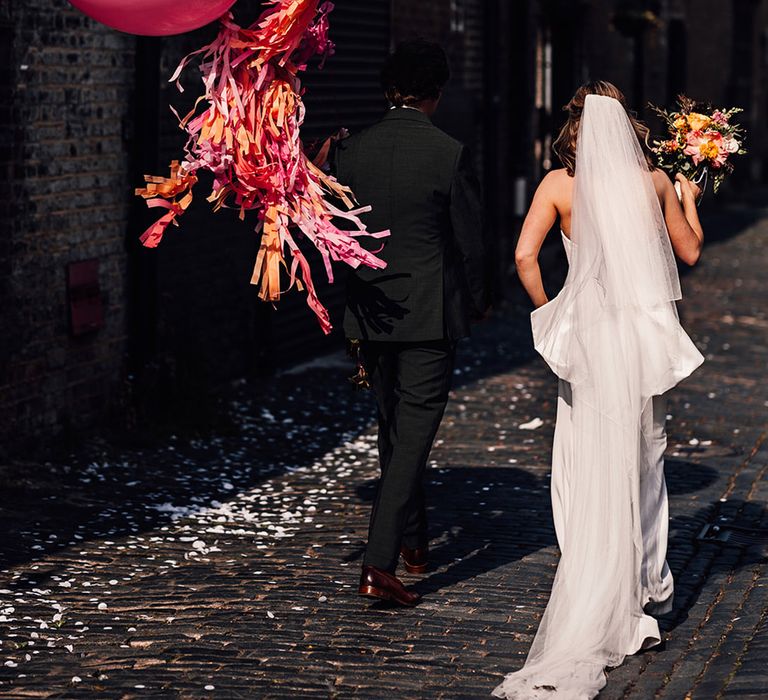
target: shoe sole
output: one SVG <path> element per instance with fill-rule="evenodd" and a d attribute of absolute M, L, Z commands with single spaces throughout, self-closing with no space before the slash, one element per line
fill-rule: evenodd
<path fill-rule="evenodd" d="M 408 607 L 413 607 L 420 601 L 418 599 L 411 603 L 397 599 L 389 593 L 387 592 L 372 586 L 360 586 L 358 593 L 360 596 L 378 599 L 380 600 L 389 601 Z"/>
<path fill-rule="evenodd" d="M 426 573 L 428 568 L 428 564 L 414 565 L 408 563 L 404 561 L 404 567 L 407 572 L 413 574 L 421 574 Z"/>

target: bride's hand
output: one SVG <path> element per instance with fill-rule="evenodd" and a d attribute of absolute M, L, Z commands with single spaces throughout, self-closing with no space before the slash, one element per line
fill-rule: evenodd
<path fill-rule="evenodd" d="M 702 189 L 696 184 L 680 173 L 677 173 L 675 178 L 677 183 L 678 183 L 681 191 L 681 198 L 684 199 L 689 196 L 694 203 L 698 201 L 702 193 Z"/>

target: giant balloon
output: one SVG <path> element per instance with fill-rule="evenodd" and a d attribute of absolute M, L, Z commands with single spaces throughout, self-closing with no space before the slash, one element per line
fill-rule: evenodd
<path fill-rule="evenodd" d="M 155 36 L 173 35 L 196 29 L 218 18 L 230 9 L 236 0 L 70 0 L 71 4 L 92 18 L 115 29 L 132 34 Z"/>

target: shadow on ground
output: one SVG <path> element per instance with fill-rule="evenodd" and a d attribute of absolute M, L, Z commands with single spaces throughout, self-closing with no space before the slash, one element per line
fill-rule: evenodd
<path fill-rule="evenodd" d="M 543 480 L 520 468 L 431 468 L 427 490 L 430 525 L 430 572 L 416 587 L 421 594 L 428 594 L 514 562 L 539 549 L 556 543 L 552 524 L 548 479 Z M 370 504 L 375 497 L 376 481 L 369 481 L 357 488 L 358 498 Z M 344 561 L 360 561 L 364 552 L 363 546 L 344 556 Z"/>
<path fill-rule="evenodd" d="M 110 442 L 97 436 L 82 442 L 69 455 L 41 463 L 17 459 L 0 467 L 0 526 L 5 534 L 0 545 L 0 568 L 16 565 L 69 546 L 80 546 L 91 540 L 145 533 L 169 523 L 169 515 L 152 507 L 163 503 L 203 505 L 214 500 L 225 501 L 293 468 L 311 465 L 335 448 L 372 428 L 375 410 L 371 394 L 354 392 L 346 380 L 353 368 L 339 369 L 337 362 L 327 369 L 319 368 L 296 375 L 279 375 L 266 382 L 245 383 L 227 391 L 221 406 L 228 411 L 222 432 L 169 434 L 142 447 L 140 440 Z M 511 370 L 533 358 L 526 311 L 511 306 L 477 327 L 474 342 L 460 347 L 454 384 L 458 390 L 484 377 Z"/>
<path fill-rule="evenodd" d="M 293 376 L 278 376 L 264 383 L 244 384 L 224 392 L 230 429 L 220 434 L 168 435 L 158 443 L 143 447 L 126 447 L 96 438 L 84 438 L 66 458 L 44 462 L 17 460 L 0 467 L 0 526 L 5 534 L 0 545 L 0 566 L 6 567 L 39 558 L 47 552 L 82 544 L 93 539 L 114 538 L 153 530 L 170 521 L 168 515 L 147 505 L 167 503 L 203 504 L 215 499 L 224 500 L 300 465 L 310 465 L 346 440 L 371 428 L 374 411 L 370 395 L 355 395 L 346 383 L 347 372 L 336 369 Z M 497 566 L 497 542 L 507 532 L 520 539 L 521 525 L 536 524 L 535 536 L 514 557 L 522 556 L 531 549 L 553 544 L 546 484 L 531 482 L 532 476 L 518 469 L 474 469 L 444 478 L 445 487 L 436 486 L 433 498 L 441 506 L 432 513 L 437 539 L 435 562 L 449 568 L 428 586 L 444 585 Z M 507 372 L 534 359 L 527 308 L 519 288 L 514 288 L 506 305 L 490 321 L 476 326 L 472 342 L 461 345 L 454 388 L 461 389 L 485 377 Z M 727 240 L 750 226 L 760 215 L 756 209 L 709 211 L 706 220 L 709 241 Z M 456 532 L 449 513 L 460 513 L 472 489 L 497 484 L 495 488 L 472 495 L 480 516 L 469 518 L 471 531 Z M 555 253 L 547 277 L 557 286 L 564 276 L 564 255 Z M 545 514 L 540 524 L 523 516 L 528 508 Z M 676 489 L 675 468 L 669 468 L 670 490 Z M 485 514 L 499 510 L 498 522 Z M 467 488 L 456 488 L 463 479 Z"/>

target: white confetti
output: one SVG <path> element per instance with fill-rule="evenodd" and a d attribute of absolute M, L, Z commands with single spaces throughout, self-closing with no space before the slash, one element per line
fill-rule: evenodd
<path fill-rule="evenodd" d="M 530 422 L 519 424 L 518 428 L 522 430 L 534 430 L 540 428 L 544 423 L 542 419 L 538 417 L 534 417 Z"/>

